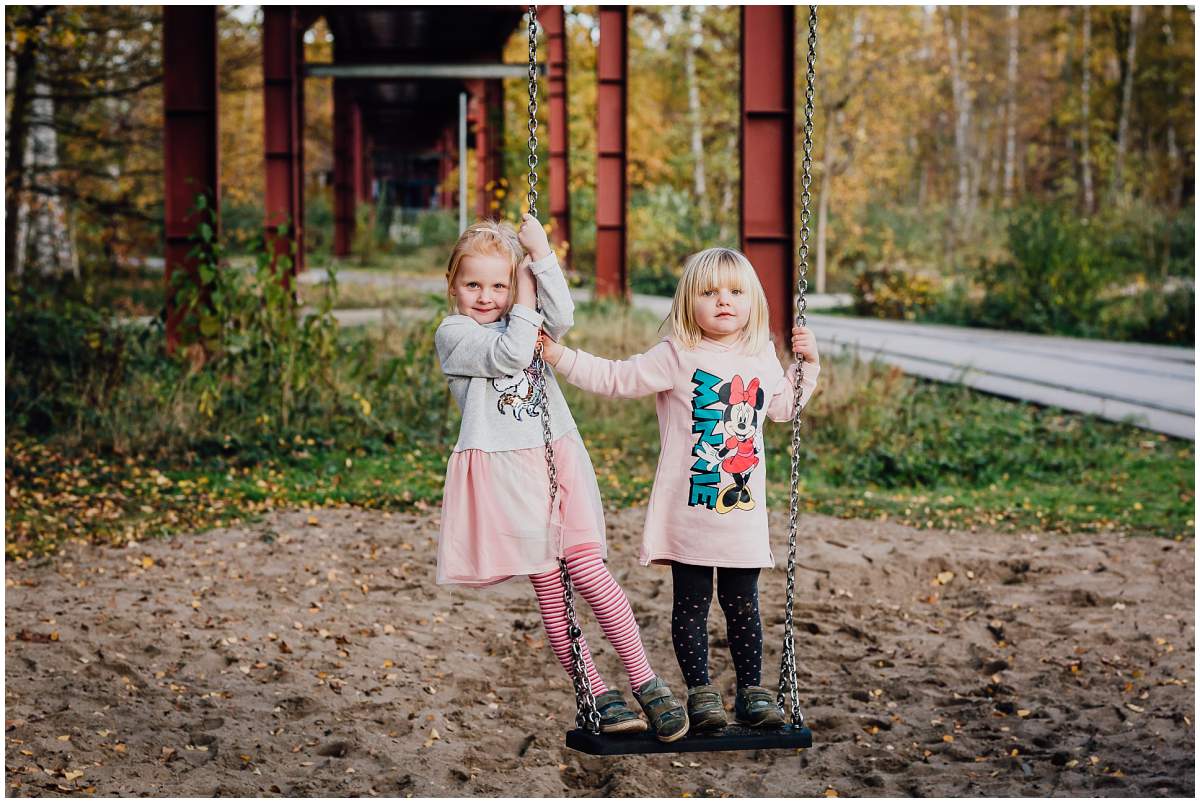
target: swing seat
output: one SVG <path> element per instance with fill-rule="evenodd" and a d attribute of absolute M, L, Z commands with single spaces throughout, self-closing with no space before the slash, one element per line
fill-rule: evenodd
<path fill-rule="evenodd" d="M 717 733 L 692 734 L 672 743 L 661 742 L 650 731 L 634 734 L 594 734 L 585 729 L 577 728 L 566 733 L 566 746 L 582 753 L 600 756 L 668 753 L 735 751 L 774 749 L 810 748 L 812 744 L 811 729 L 788 724 L 776 729 L 751 728 L 732 724 Z"/>

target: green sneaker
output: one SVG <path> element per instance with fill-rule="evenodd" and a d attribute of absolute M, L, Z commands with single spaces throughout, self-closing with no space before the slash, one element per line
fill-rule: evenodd
<path fill-rule="evenodd" d="M 777 704 L 775 695 L 760 686 L 738 687 L 735 706 L 735 720 L 740 724 L 762 728 L 781 727 L 784 723 L 784 717 L 782 712 Z"/>
<path fill-rule="evenodd" d="M 723 729 L 728 724 L 720 692 L 715 685 L 703 685 L 689 688 L 687 710 L 690 723 L 690 732 L 697 733 L 717 731 Z"/>
<path fill-rule="evenodd" d="M 675 699 L 663 680 L 656 676 L 635 691 L 634 695 L 649 719 L 651 727 L 660 741 L 669 743 L 677 740 L 688 734 L 689 720 L 685 709 Z"/>
<path fill-rule="evenodd" d="M 628 707 L 620 691 L 616 690 L 609 690 L 595 697 L 595 702 L 600 718 L 600 730 L 604 733 L 637 733 L 646 731 L 648 727 L 647 723 Z"/>

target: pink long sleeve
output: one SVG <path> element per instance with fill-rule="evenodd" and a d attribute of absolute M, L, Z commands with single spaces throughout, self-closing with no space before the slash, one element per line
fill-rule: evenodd
<path fill-rule="evenodd" d="M 626 360 L 607 360 L 582 351 L 565 348 L 556 368 L 559 375 L 580 388 L 599 395 L 618 398 L 633 398 L 670 390 L 674 385 L 675 375 L 679 368 L 679 358 L 672 343 L 664 339 L 643 354 L 636 355 Z"/>
<path fill-rule="evenodd" d="M 793 417 L 795 376 L 797 371 L 797 363 L 792 363 L 768 404 L 767 415 L 771 420 L 778 422 L 790 421 Z M 820 364 L 805 362 L 803 371 L 800 410 L 806 406 L 814 391 L 820 370 Z"/>

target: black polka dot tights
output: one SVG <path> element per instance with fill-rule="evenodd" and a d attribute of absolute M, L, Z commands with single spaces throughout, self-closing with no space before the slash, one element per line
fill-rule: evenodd
<path fill-rule="evenodd" d="M 689 688 L 709 684 L 707 618 L 713 595 L 713 567 L 691 565 L 674 562 L 672 568 L 674 591 L 672 618 L 672 642 L 681 671 Z M 728 641 L 737 677 L 737 687 L 756 686 L 761 684 L 762 631 L 757 588 L 759 569 L 717 567 L 717 597 L 725 616 Z"/>

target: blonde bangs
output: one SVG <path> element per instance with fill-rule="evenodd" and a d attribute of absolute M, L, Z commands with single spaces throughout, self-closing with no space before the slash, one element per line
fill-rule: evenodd
<path fill-rule="evenodd" d="M 687 349 L 695 348 L 703 336 L 694 314 L 694 300 L 704 292 L 722 287 L 739 290 L 749 295 L 751 302 L 750 313 L 742 335 L 745 350 L 753 355 L 759 353 L 769 341 L 769 314 L 765 294 L 753 266 L 743 254 L 733 249 L 719 247 L 707 249 L 690 256 L 686 262 L 672 302 L 670 318 L 673 334 Z"/>
<path fill-rule="evenodd" d="M 515 229 L 506 221 L 482 220 L 470 226 L 461 234 L 448 259 L 446 275 L 447 289 L 447 299 L 453 311 L 456 304 L 450 292 L 463 259 L 468 256 L 492 256 L 508 259 L 511 264 L 509 279 L 509 286 L 515 288 L 516 270 L 522 258 L 523 251 Z M 508 310 L 515 301 L 515 291 L 509 294 Z"/>

